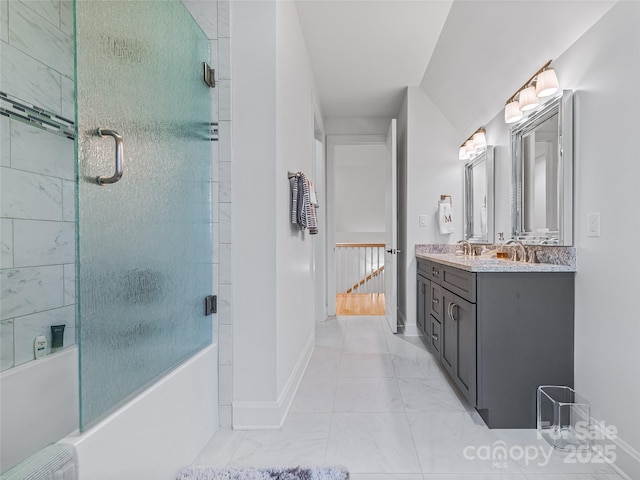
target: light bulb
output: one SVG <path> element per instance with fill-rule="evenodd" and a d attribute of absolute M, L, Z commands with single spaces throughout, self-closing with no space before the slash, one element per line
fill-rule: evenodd
<path fill-rule="evenodd" d="M 467 153 L 471 154 L 475 153 L 475 148 L 474 143 L 472 139 L 465 141 L 465 148 Z"/>
<path fill-rule="evenodd" d="M 513 100 L 505 106 L 505 123 L 514 123 L 522 119 L 523 115 L 520 109 L 518 100 Z"/>
<path fill-rule="evenodd" d="M 486 144 L 486 139 L 484 131 L 481 130 L 473 134 L 473 141 L 476 151 L 481 150 L 486 147 L 487 143 Z"/>
<path fill-rule="evenodd" d="M 545 97 L 553 94 L 557 92 L 559 88 L 558 80 L 554 68 L 550 68 L 538 74 L 536 81 L 536 93 L 537 97 Z"/>
<path fill-rule="evenodd" d="M 539 105 L 540 101 L 536 95 L 536 88 L 533 86 L 529 86 L 520 92 L 519 97 L 519 106 L 521 111 L 527 111 L 535 109 Z"/>
<path fill-rule="evenodd" d="M 461 146 L 459 150 L 459 160 L 467 160 L 470 158 L 470 154 L 468 152 L 467 154 L 466 148 L 465 146 Z"/>

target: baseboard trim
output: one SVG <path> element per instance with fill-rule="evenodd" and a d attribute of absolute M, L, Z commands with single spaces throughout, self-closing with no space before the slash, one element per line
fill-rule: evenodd
<path fill-rule="evenodd" d="M 402 323 L 404 326 L 404 335 L 407 336 L 419 336 L 421 335 L 419 331 L 418 330 L 416 322 L 407 322 L 407 321 L 403 314 L 399 311 L 398 310 L 398 315 L 401 319 Z"/>
<path fill-rule="evenodd" d="M 290 376 L 277 401 L 232 401 L 233 416 L 233 430 L 274 430 L 280 428 L 287 415 L 311 357 L 315 343 L 315 337 L 312 333 Z"/>
<path fill-rule="evenodd" d="M 597 433 L 595 443 L 596 447 L 603 447 L 614 445 L 615 461 L 609 464 L 618 474 L 626 480 L 631 480 L 640 478 L 640 453 L 621 438 L 616 436 L 612 439 L 608 438 L 603 427 L 603 422 L 592 420 L 593 427 Z"/>

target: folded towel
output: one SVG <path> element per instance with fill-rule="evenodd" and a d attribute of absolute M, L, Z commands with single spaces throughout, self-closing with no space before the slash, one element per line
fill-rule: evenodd
<path fill-rule="evenodd" d="M 317 207 L 317 200 L 313 184 L 302 172 L 297 172 L 296 174 L 289 177 L 291 189 L 291 209 L 290 213 L 291 223 L 296 225 L 299 230 L 303 230 L 308 229 L 310 234 L 317 234 L 318 230 L 316 209 Z"/>
<path fill-rule="evenodd" d="M 311 181 L 305 177 L 304 186 L 304 205 L 306 213 L 306 225 L 308 229 L 310 234 L 317 234 L 318 232 L 316 209 L 315 205 L 311 199 L 311 192 L 313 191 L 313 187 Z"/>
<path fill-rule="evenodd" d="M 296 175 L 289 177 L 291 190 L 291 224 L 298 224 L 298 192 L 299 186 L 298 181 L 299 175 Z"/>
<path fill-rule="evenodd" d="M 315 208 L 319 208 L 319 204 L 318 202 L 314 184 L 312 181 L 309 181 L 310 195 L 310 202 Z"/>
<path fill-rule="evenodd" d="M 440 234 L 450 234 L 454 233 L 453 214 L 452 206 L 450 202 L 439 202 L 438 221 Z"/>

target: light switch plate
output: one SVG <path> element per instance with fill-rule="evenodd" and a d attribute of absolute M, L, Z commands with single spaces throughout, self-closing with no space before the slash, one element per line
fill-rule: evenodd
<path fill-rule="evenodd" d="M 594 213 L 587 213 L 587 237 L 601 237 L 600 226 L 600 212 Z"/>
<path fill-rule="evenodd" d="M 426 227 L 427 225 L 427 215 L 419 215 L 419 226 L 422 227 Z"/>

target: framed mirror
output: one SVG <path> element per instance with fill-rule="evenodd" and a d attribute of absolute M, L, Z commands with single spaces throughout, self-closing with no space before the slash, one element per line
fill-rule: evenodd
<path fill-rule="evenodd" d="M 465 165 L 464 176 L 464 238 L 473 243 L 494 243 L 494 148 L 488 145 L 485 150 L 474 157 Z"/>
<path fill-rule="evenodd" d="M 571 91 L 565 91 L 511 129 L 511 152 L 513 177 L 512 190 L 512 236 L 526 244 L 542 244 L 571 246 L 573 242 L 573 99 Z"/>

